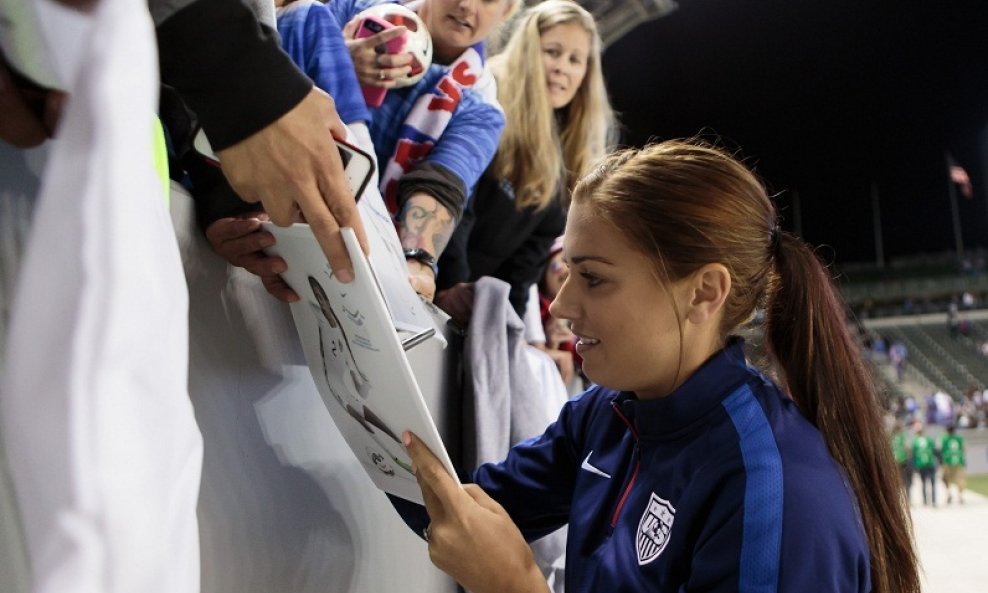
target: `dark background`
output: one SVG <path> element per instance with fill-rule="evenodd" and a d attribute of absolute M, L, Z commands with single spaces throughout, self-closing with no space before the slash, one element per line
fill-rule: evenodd
<path fill-rule="evenodd" d="M 947 151 L 973 178 L 974 198 L 966 199 L 957 191 L 961 236 L 966 250 L 988 245 L 988 0 L 858 0 L 679 0 L 678 11 L 639 26 L 606 49 L 603 66 L 613 104 L 623 125 L 623 144 L 641 145 L 649 140 L 702 134 L 740 152 L 777 196 L 787 230 L 796 230 L 811 243 L 831 245 L 837 262 L 876 262 L 873 191 L 878 198 L 885 261 L 922 253 L 957 251 L 945 157 Z"/>

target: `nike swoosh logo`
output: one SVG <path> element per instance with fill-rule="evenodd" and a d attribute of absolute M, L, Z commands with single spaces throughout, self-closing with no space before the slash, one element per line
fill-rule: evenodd
<path fill-rule="evenodd" d="M 585 470 L 591 473 L 601 476 L 610 480 L 611 476 L 610 475 L 595 467 L 589 463 L 590 458 L 594 452 L 592 450 L 581 464 L 581 469 Z"/>

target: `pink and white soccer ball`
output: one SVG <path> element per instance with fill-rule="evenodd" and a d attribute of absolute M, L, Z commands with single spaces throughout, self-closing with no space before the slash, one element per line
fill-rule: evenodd
<path fill-rule="evenodd" d="M 406 26 L 407 32 L 404 37 L 405 42 L 401 51 L 413 54 L 412 69 L 408 76 L 396 80 L 396 87 L 410 86 L 418 82 L 425 74 L 432 62 L 433 50 L 431 36 L 425 24 L 417 14 L 403 5 L 385 2 L 371 7 L 360 12 L 356 18 L 371 16 L 384 20 L 396 26 Z"/>

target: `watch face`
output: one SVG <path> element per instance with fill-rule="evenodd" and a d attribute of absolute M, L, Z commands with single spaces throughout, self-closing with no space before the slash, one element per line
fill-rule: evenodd
<path fill-rule="evenodd" d="M 406 258 L 418 260 L 425 264 L 432 265 L 435 263 L 435 259 L 433 255 L 421 248 L 404 249 L 404 254 Z"/>

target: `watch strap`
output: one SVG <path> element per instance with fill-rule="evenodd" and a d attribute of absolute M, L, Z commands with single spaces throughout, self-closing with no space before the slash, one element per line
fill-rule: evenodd
<path fill-rule="evenodd" d="M 438 268 L 437 261 L 434 255 L 422 248 L 405 248 L 403 251 L 405 258 L 415 260 L 431 268 L 435 276 L 438 276 Z"/>

